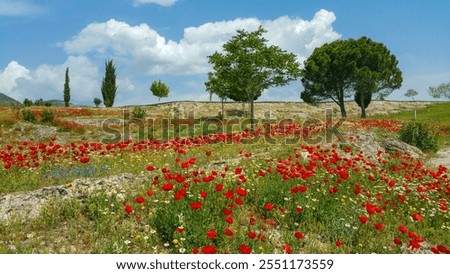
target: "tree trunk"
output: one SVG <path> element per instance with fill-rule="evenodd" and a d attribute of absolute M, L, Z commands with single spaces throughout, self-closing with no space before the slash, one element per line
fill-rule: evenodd
<path fill-rule="evenodd" d="M 255 132 L 254 117 L 254 103 L 253 96 L 250 100 L 250 118 L 251 128 L 251 132 Z"/>
<path fill-rule="evenodd" d="M 340 109 L 342 118 L 347 118 L 347 114 L 345 108 L 344 102 L 343 100 L 339 102 Z"/>
<path fill-rule="evenodd" d="M 226 119 L 225 118 L 224 105 L 224 100 L 226 99 L 222 98 L 221 97 L 222 105 L 222 120 Z"/>
<path fill-rule="evenodd" d="M 360 102 L 361 114 L 361 118 L 364 119 L 366 118 L 365 105 L 365 95 L 363 92 L 360 97 Z"/>

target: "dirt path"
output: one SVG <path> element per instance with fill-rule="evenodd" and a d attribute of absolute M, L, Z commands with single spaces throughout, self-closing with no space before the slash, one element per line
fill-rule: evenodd
<path fill-rule="evenodd" d="M 432 158 L 427 162 L 431 165 L 436 166 L 442 165 L 446 167 L 450 170 L 450 148 L 445 148 L 447 149 L 443 149 L 437 152 L 437 155 L 433 158 Z"/>

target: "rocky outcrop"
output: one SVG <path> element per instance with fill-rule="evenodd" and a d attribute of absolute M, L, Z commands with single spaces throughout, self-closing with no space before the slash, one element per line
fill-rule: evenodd
<path fill-rule="evenodd" d="M 392 153 L 399 152 L 403 154 L 408 154 L 417 159 L 423 157 L 424 153 L 418 148 L 393 138 L 381 138 L 377 137 L 375 133 L 371 132 L 356 132 L 352 131 L 343 133 L 344 140 L 354 149 L 362 152 L 365 157 L 369 158 L 373 161 L 376 161 L 378 156 L 378 151 L 387 152 Z"/>
<path fill-rule="evenodd" d="M 82 178 L 74 180 L 70 185 L 56 186 L 45 187 L 41 189 L 29 192 L 8 194 L 0 197 L 0 222 L 14 220 L 26 220 L 38 217 L 43 207 L 53 199 L 78 199 L 82 200 L 98 191 L 105 191 L 109 194 L 116 193 L 120 194 L 125 192 L 127 188 L 146 179 L 143 175 L 137 176 L 130 174 L 121 174 L 119 175 L 98 179 L 92 178 Z"/>

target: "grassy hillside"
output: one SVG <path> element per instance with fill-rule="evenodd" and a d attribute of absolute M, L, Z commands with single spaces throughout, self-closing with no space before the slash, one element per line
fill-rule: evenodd
<path fill-rule="evenodd" d="M 21 103 L 14 99 L 2 93 L 0 93 L 0 106 L 9 106 L 14 105 L 21 104 Z"/>
<path fill-rule="evenodd" d="M 429 105 L 421 108 L 417 108 L 416 113 L 417 121 L 422 122 L 428 123 L 432 125 L 436 126 L 442 129 L 450 130 L 450 102 L 443 102 Z M 406 122 L 414 120 L 414 109 L 410 108 L 412 109 L 396 113 L 392 113 L 387 116 L 385 115 L 375 115 L 370 118 L 374 118 L 372 119 L 388 118 L 392 120 L 406 121 Z"/>

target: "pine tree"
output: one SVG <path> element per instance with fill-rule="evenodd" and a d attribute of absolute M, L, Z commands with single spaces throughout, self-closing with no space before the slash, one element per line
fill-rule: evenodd
<path fill-rule="evenodd" d="M 69 107 L 70 97 L 70 90 L 69 81 L 70 83 L 69 74 L 69 68 L 66 68 L 65 76 L 64 91 L 64 97 L 65 107 Z"/>
<path fill-rule="evenodd" d="M 112 60 L 108 60 L 110 61 L 105 62 L 105 75 L 103 79 L 102 84 L 101 90 L 103 98 L 104 105 L 107 107 L 112 107 L 117 93 L 116 78 L 116 69 L 114 65 Z"/>

